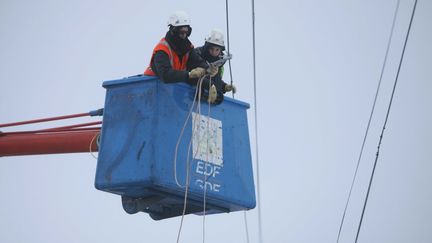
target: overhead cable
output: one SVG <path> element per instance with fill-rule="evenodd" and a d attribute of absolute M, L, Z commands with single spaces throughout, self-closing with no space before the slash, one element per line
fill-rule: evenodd
<path fill-rule="evenodd" d="M 229 29 L 229 13 L 228 4 L 228 0 L 226 0 L 225 7 L 226 5 L 226 16 L 227 34 L 227 50 L 229 56 L 230 54 L 230 46 Z M 231 64 L 231 59 L 228 59 L 229 70 L 230 76 L 230 84 L 233 85 L 232 71 Z M 232 96 L 234 99 L 234 92 L 232 92 Z"/>
<path fill-rule="evenodd" d="M 399 64 L 390 99 L 388 107 L 384 124 L 382 129 L 377 148 L 376 156 L 367 191 L 360 220 L 356 236 L 355 243 L 357 243 L 362 224 L 364 216 L 365 211 L 367 204 L 370 192 L 371 187 L 373 180 L 376 167 L 379 155 L 381 145 L 384 133 L 388 120 L 394 97 L 395 92 L 397 85 L 400 72 L 406 48 L 407 43 L 408 41 L 411 28 L 417 4 L 417 0 L 415 0 L 408 29 L 406 35 L 404 44 Z"/>
<path fill-rule="evenodd" d="M 340 237 L 346 213 L 350 200 L 352 193 L 353 188 L 357 177 L 358 170 L 361 160 L 364 149 L 364 147 L 368 134 L 371 122 L 374 112 L 377 99 L 379 93 L 382 80 L 387 61 L 389 51 L 391 44 L 392 37 L 394 32 L 394 28 L 399 7 L 400 3 L 400 0 L 398 0 L 396 5 L 389 37 L 387 42 L 387 46 L 384 59 L 382 66 L 380 75 L 378 83 L 376 90 L 375 95 L 370 114 L 363 140 L 358 158 L 356 167 L 348 195 L 345 206 L 340 225 L 337 237 L 337 243 L 339 242 Z"/>
<path fill-rule="evenodd" d="M 253 52 L 253 69 L 254 91 L 254 108 L 255 130 L 255 152 L 256 156 L 257 184 L 257 199 L 258 221 L 258 233 L 259 243 L 263 243 L 262 228 L 261 202 L 260 178 L 259 163 L 259 147 L 258 140 L 259 142 L 258 135 L 258 114 L 257 99 L 256 64 L 256 59 L 255 24 L 255 9 L 254 0 L 252 0 L 252 30 Z"/>

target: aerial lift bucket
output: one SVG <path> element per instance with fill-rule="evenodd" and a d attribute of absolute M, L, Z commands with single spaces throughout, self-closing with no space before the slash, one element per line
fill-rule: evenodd
<path fill-rule="evenodd" d="M 195 95 L 195 87 L 183 83 L 165 84 L 155 77 L 138 76 L 123 79 L 103 82 L 103 87 L 107 88 L 95 183 L 97 189 L 121 195 L 124 210 L 131 214 L 142 211 L 148 213 L 156 220 L 192 213 L 199 214 L 210 214 L 252 209 L 256 204 L 246 109 L 250 106 L 246 103 L 226 97 L 222 104 L 209 107 L 206 101 L 201 101 L 201 112 L 191 109 Z"/>

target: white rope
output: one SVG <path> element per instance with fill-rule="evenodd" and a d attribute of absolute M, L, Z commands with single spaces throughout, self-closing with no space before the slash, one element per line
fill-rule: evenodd
<path fill-rule="evenodd" d="M 178 149 L 180 142 L 185 130 L 185 128 L 189 120 L 196 102 L 198 91 L 198 87 L 195 92 L 194 98 L 190 109 L 187 117 L 184 123 L 175 148 L 173 163 L 174 168 L 173 173 L 174 171 L 174 178 L 176 183 L 180 188 L 184 188 L 185 186 L 180 185 L 180 184 L 177 177 L 177 161 Z M 200 82 L 201 78 L 200 80 L 197 82 Z"/>
<path fill-rule="evenodd" d="M 203 195 L 203 243 L 205 243 L 205 225 L 206 213 L 205 215 L 206 209 L 206 184 L 207 180 L 206 169 L 206 165 L 204 170 Z M 208 105 L 207 124 L 207 131 L 206 136 L 207 140 L 206 149 L 206 160 L 207 162 L 205 164 L 209 161 L 209 137 L 208 135 L 210 130 L 209 125 L 210 127 L 210 111 L 211 106 L 210 99 L 208 99 Z M 210 91 L 211 83 L 211 76 L 209 79 L 209 90 Z M 210 94 L 210 93 L 209 91 L 209 96 Z"/>
<path fill-rule="evenodd" d="M 193 108 L 197 99 L 198 98 L 197 107 L 198 112 L 198 116 L 195 117 L 195 121 L 198 119 L 201 120 L 201 109 L 200 105 L 201 95 L 202 84 L 204 77 L 199 79 L 193 102 L 192 103 L 191 108 L 184 124 L 177 142 L 175 150 L 174 163 L 174 175 L 176 183 L 179 187 L 183 188 L 183 186 L 178 182 L 176 169 L 177 165 L 177 158 L 178 148 L 181 139 L 184 133 L 185 128 L 193 110 Z M 183 205 L 184 203 L 179 229 L 176 242 L 179 243 L 179 241 L 186 211 L 187 205 L 187 200 L 188 194 L 189 184 L 190 158 L 190 153 L 192 141 L 195 133 L 196 128 L 199 124 L 198 122 L 193 122 L 193 124 L 197 124 L 192 126 L 192 134 L 188 146 L 188 150 L 186 162 L 186 180 L 184 188 L 185 188 L 184 200 Z M 197 146 L 196 150 L 192 157 L 195 157 L 199 150 L 199 146 Z"/>
<path fill-rule="evenodd" d="M 200 126 L 201 120 L 201 106 L 202 86 L 204 78 L 203 76 L 198 82 L 197 88 L 195 94 L 189 113 L 184 123 L 175 148 L 174 161 L 173 159 L 174 167 L 174 177 L 177 185 L 182 188 L 185 188 L 183 212 L 182 213 L 181 220 L 177 237 L 177 243 L 179 242 L 180 237 L 185 215 L 186 213 L 188 192 L 190 180 L 190 154 L 192 143 L 194 137 L 196 132 L 196 128 Z M 194 117 L 194 121 L 192 127 L 192 134 L 188 146 L 186 162 L 186 181 L 183 187 L 179 182 L 177 176 L 177 162 L 178 148 L 188 122 L 195 106 L 196 102 L 196 108 L 198 115 Z M 203 192 L 203 212 L 202 210 L 203 218 L 203 237 L 202 241 L 205 243 L 205 231 L 206 209 L 206 185 L 207 179 L 206 169 L 204 169 Z M 207 128 L 206 139 L 206 160 L 209 161 L 209 136 L 210 126 L 211 104 L 208 98 Z M 197 155 L 201 146 L 197 145 L 196 150 L 192 154 L 192 159 Z M 211 85 L 211 76 L 209 82 Z M 198 144 L 202 143 L 198 140 Z"/>
<path fill-rule="evenodd" d="M 94 141 L 96 138 L 97 137 L 100 135 L 100 132 L 97 132 L 93 137 L 91 140 L 89 147 L 89 151 L 92 157 L 97 160 L 98 158 L 99 157 L 95 156 L 93 151 L 92 150 L 92 146 L 94 142 Z M 99 143 L 97 142 L 98 147 L 99 147 Z"/>

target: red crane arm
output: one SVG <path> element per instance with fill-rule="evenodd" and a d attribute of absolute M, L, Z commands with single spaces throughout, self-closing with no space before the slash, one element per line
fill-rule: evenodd
<path fill-rule="evenodd" d="M 0 133 L 0 157 L 5 156 L 31 155 L 40 154 L 72 153 L 83 152 L 93 152 L 98 151 L 97 141 L 100 133 L 100 127 L 88 127 L 91 126 L 102 124 L 101 120 L 95 122 L 91 122 L 66 126 L 29 131 L 9 132 Z M 59 120 L 88 116 L 101 116 L 103 113 L 103 109 L 99 109 L 90 112 L 32 120 L 4 124 L 0 124 L 0 128 L 14 126 L 38 123 Z"/>
<path fill-rule="evenodd" d="M 0 156 L 12 156 L 25 155 L 46 154 L 67 153 L 90 152 L 98 151 L 97 144 L 97 138 L 100 132 L 100 128 L 95 128 L 93 129 L 80 129 L 65 131 L 59 131 L 36 133 L 11 134 L 5 133 L 0 133 Z"/>

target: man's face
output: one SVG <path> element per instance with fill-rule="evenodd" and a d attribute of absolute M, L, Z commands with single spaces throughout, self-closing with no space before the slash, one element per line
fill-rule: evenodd
<path fill-rule="evenodd" d="M 221 47 L 215 46 L 211 46 L 209 49 L 209 54 L 214 57 L 216 57 L 220 55 L 221 51 Z"/>
<path fill-rule="evenodd" d="M 189 27 L 185 26 L 183 26 L 179 28 L 178 31 L 178 35 L 180 39 L 186 39 L 189 32 Z"/>

